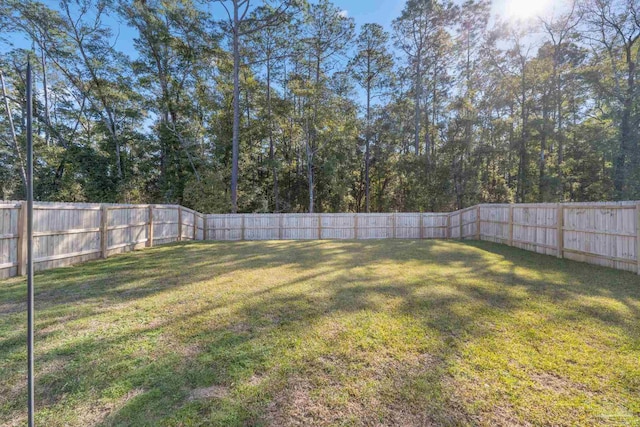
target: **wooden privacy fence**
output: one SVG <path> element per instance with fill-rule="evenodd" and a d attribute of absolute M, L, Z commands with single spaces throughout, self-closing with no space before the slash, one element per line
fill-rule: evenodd
<path fill-rule="evenodd" d="M 390 213 L 350 214 L 344 213 L 330 214 L 219 214 L 206 215 L 205 224 L 207 239 L 212 240 L 273 240 L 284 239 L 288 240 L 313 239 L 378 239 L 397 238 L 408 239 L 431 238 L 446 238 L 446 230 L 448 213 Z"/>
<path fill-rule="evenodd" d="M 125 205 L 103 204 L 39 203 L 34 203 L 33 231 L 34 237 L 34 267 L 36 271 L 70 265 L 93 259 L 104 258 L 117 253 L 182 240 L 202 240 L 204 215 L 184 207 L 172 205 Z M 0 278 L 26 274 L 26 203 L 25 202 L 0 203 Z"/>
<path fill-rule="evenodd" d="M 143 205 L 34 203 L 34 262 L 36 271 L 69 265 L 122 252 L 177 241 L 196 240 L 361 239 L 470 239 L 490 241 L 544 254 L 640 273 L 640 260 L 638 249 L 640 245 L 640 203 L 636 202 L 597 203 L 511 204 L 484 204 L 449 213 L 295 214 L 202 214 L 177 205 Z M 24 274 L 26 265 L 26 202 L 0 202 L 0 278 Z"/>

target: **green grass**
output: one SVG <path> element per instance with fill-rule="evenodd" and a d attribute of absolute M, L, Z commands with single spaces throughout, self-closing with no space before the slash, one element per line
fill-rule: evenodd
<path fill-rule="evenodd" d="M 640 279 L 637 275 L 546 257 L 486 242 L 390 241 L 257 242 L 175 244 L 39 274 L 36 278 L 36 371 L 37 425 L 45 426 L 341 425 L 640 425 Z M 0 425 L 23 425 L 25 418 L 25 280 L 16 278 L 0 282 Z"/>

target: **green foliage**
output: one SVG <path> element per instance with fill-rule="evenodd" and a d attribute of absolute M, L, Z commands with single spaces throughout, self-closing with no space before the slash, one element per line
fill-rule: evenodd
<path fill-rule="evenodd" d="M 184 205 L 202 213 L 225 213 L 229 211 L 230 207 L 230 198 L 228 188 L 228 184 L 224 178 L 224 176 L 221 172 L 210 169 L 204 172 L 199 181 L 193 179 L 187 182 L 184 191 L 184 197 L 183 201 Z"/>
<path fill-rule="evenodd" d="M 528 25 L 513 26 L 490 19 L 489 1 L 410 0 L 393 24 L 391 38 L 378 23 L 366 23 L 355 33 L 354 20 L 329 1 L 261 3 L 251 0 L 239 30 L 239 92 L 234 95 L 234 58 L 230 28 L 195 0 L 95 0 L 48 2 L 11 0 L 0 5 L 0 69 L 7 83 L 0 100 L 0 198 L 24 198 L 25 91 L 24 68 L 28 57 L 35 68 L 34 128 L 36 153 L 35 192 L 39 200 L 109 202 L 173 202 L 217 213 L 231 210 L 227 195 L 232 187 L 234 100 L 238 100 L 238 210 L 245 212 L 447 210 L 484 202 L 542 202 L 640 198 L 639 66 L 640 28 L 630 17 L 640 15 L 634 2 L 580 2 L 572 11 Z M 118 50 L 112 23 L 120 19 L 136 31 L 134 59 Z M 9 41 L 17 36 L 29 40 L 33 49 L 15 49 Z M 395 42 L 396 52 L 388 50 L 389 37 Z"/>

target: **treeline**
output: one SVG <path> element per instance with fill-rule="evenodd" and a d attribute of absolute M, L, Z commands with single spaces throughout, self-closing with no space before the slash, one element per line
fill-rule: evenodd
<path fill-rule="evenodd" d="M 65 201 L 178 203 L 205 212 L 251 212 L 440 211 L 488 202 L 590 201 L 640 198 L 640 108 L 638 83 L 640 7 L 636 0 L 584 0 L 568 6 L 555 16 L 512 25 L 490 15 L 489 1 L 468 0 L 460 5 L 445 1 L 409 0 L 389 32 L 375 22 L 356 28 L 353 19 L 329 1 L 181 0 L 61 0 L 59 5 L 29 0 L 5 0 L 0 6 L 0 68 L 2 75 L 0 114 L 0 198 L 21 199 L 24 193 L 25 69 L 27 58 L 35 65 L 35 193 L 38 200 Z M 135 43 L 125 52 L 117 49 L 119 21 L 135 31 Z"/>

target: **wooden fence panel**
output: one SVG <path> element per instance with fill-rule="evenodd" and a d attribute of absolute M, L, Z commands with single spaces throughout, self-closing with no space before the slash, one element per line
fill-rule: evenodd
<path fill-rule="evenodd" d="M 395 234 L 392 228 L 392 234 L 395 238 L 404 239 L 421 239 L 424 229 L 421 234 L 421 218 L 422 214 L 418 213 L 394 213 L 392 220 L 392 225 L 395 229 Z"/>
<path fill-rule="evenodd" d="M 419 215 L 422 217 L 422 233 L 421 237 L 427 239 L 443 239 L 447 238 L 447 233 L 448 213 L 423 213 Z"/>
<path fill-rule="evenodd" d="M 478 212 L 476 206 L 472 206 L 474 207 L 467 208 L 461 211 L 462 231 L 462 239 L 475 239 L 477 234 L 477 218 Z"/>
<path fill-rule="evenodd" d="M 357 239 L 379 239 L 394 238 L 393 228 L 394 214 L 388 213 L 372 213 L 366 214 L 361 213 L 356 214 L 357 220 Z"/>
<path fill-rule="evenodd" d="M 574 260 L 625 270 L 634 271 L 638 270 L 637 243 L 637 211 L 634 205 L 620 205 L 608 207 L 596 206 L 565 206 L 563 219 L 564 257 Z"/>
<path fill-rule="evenodd" d="M 510 218 L 509 213 L 510 209 L 509 205 L 480 205 L 480 234 L 481 239 L 498 243 L 508 244 L 510 237 Z"/>
<path fill-rule="evenodd" d="M 449 238 L 456 239 L 460 239 L 462 234 L 461 233 L 461 216 L 462 216 L 460 211 L 456 211 L 449 215 Z"/>
<path fill-rule="evenodd" d="M 16 203 L 0 203 L 0 279 L 11 277 L 17 275 L 18 265 L 18 248 L 19 230 L 18 230 L 20 211 L 20 204 Z"/>
<path fill-rule="evenodd" d="M 207 215 L 207 240 L 235 241 L 242 240 L 243 215 L 239 214 L 230 214 L 228 215 L 218 214 Z"/>
<path fill-rule="evenodd" d="M 340 213 L 336 214 L 320 214 L 321 222 L 321 226 L 320 235 L 321 239 L 355 239 L 355 224 L 356 226 L 355 214 L 343 214 Z"/>
<path fill-rule="evenodd" d="M 187 208 L 171 205 L 119 205 L 40 203 L 34 204 L 34 264 L 36 271 L 67 265 L 144 247 L 178 240 L 377 239 L 397 238 L 402 239 L 432 238 L 479 239 L 512 245 L 527 250 L 620 269 L 639 272 L 639 258 L 640 233 L 638 229 L 640 206 L 637 202 L 611 203 L 519 204 L 478 205 L 451 213 L 261 214 L 204 215 Z M 0 202 L 0 279 L 22 273 L 24 253 L 21 244 L 25 226 L 21 224 L 21 202 Z M 148 215 L 153 210 L 153 219 Z"/>
<path fill-rule="evenodd" d="M 33 244 L 34 270 L 39 271 L 73 264 L 99 258 L 101 254 L 101 246 L 100 223 L 101 218 L 100 205 L 77 204 L 79 205 L 34 203 L 33 220 L 33 231 L 34 235 Z"/>
<path fill-rule="evenodd" d="M 106 248 L 108 256 L 133 250 L 145 247 L 147 242 L 149 229 L 148 225 L 149 219 L 149 210 L 147 206 L 124 205 L 107 206 L 107 244 Z M 154 245 L 162 243 L 156 240 L 155 229 L 154 223 Z M 154 208 L 154 221 L 157 221 L 157 209 Z"/>
<path fill-rule="evenodd" d="M 317 239 L 319 234 L 320 227 L 319 214 L 284 214 L 282 220 L 282 239 L 289 240 L 300 240 Z"/>
<path fill-rule="evenodd" d="M 513 206 L 513 246 L 526 250 L 549 255 L 556 255 L 558 251 L 557 242 L 557 223 L 558 219 L 557 212 L 557 204 L 523 204 Z"/>
<path fill-rule="evenodd" d="M 246 214 L 244 221 L 244 240 L 275 240 L 279 239 L 280 220 L 281 216 L 277 214 Z"/>
<path fill-rule="evenodd" d="M 188 240 L 196 240 L 196 234 L 195 225 L 197 221 L 197 212 L 187 208 L 182 207 L 181 210 L 182 211 L 181 218 L 181 229 L 180 227 L 181 235 L 181 240 L 185 241 Z"/>
<path fill-rule="evenodd" d="M 200 214 L 198 213 L 196 216 L 196 222 L 197 226 L 196 233 L 196 240 L 205 240 L 204 231 L 205 223 L 205 219 L 206 215 Z"/>
<path fill-rule="evenodd" d="M 153 214 L 154 214 L 153 223 L 153 233 L 154 245 L 159 245 L 176 241 L 178 240 L 179 230 L 179 210 L 177 206 L 164 206 L 154 205 Z"/>

